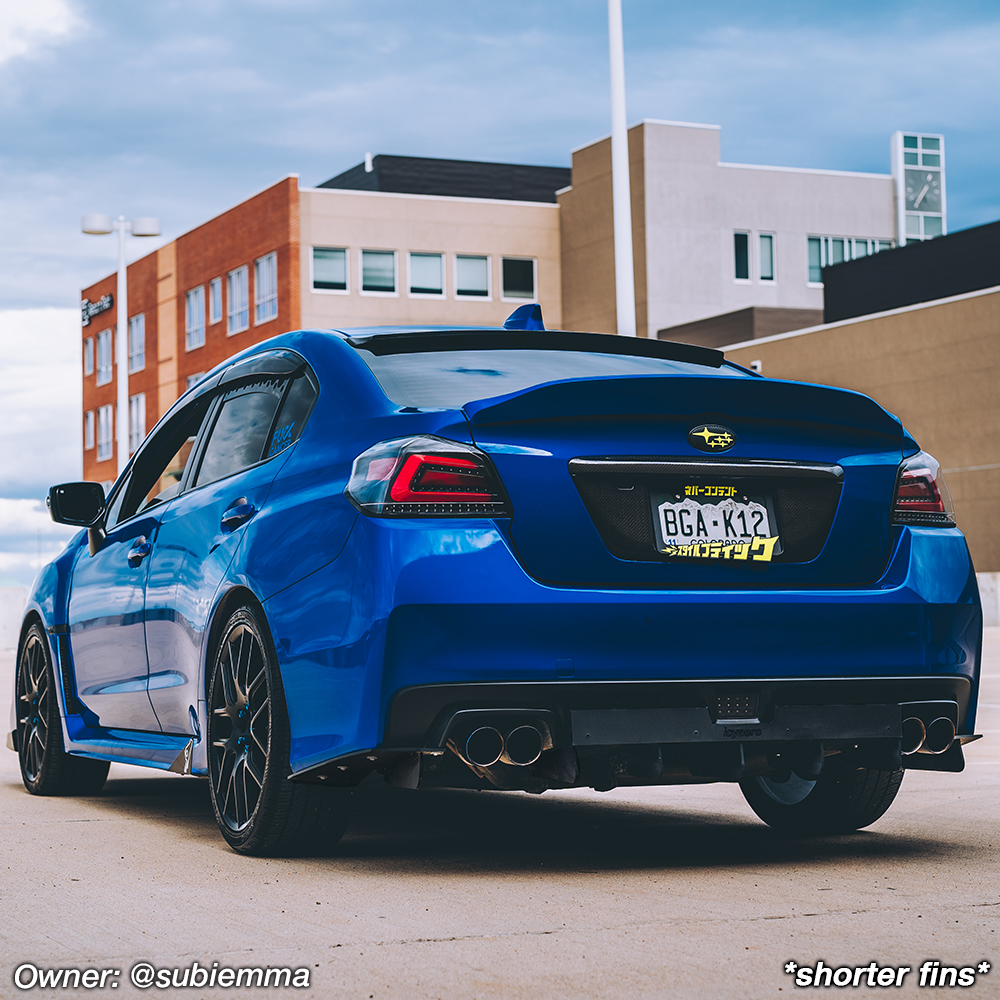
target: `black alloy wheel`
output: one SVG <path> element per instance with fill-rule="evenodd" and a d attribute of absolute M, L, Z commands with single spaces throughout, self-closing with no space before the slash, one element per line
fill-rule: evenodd
<path fill-rule="evenodd" d="M 208 737 L 211 798 L 218 827 L 229 845 L 239 853 L 253 855 L 327 854 L 343 835 L 350 818 L 350 789 L 326 789 L 289 781 L 290 733 L 286 705 L 270 633 L 263 615 L 254 607 L 244 606 L 232 613 L 222 629 L 216 649 L 209 693 Z"/>
<path fill-rule="evenodd" d="M 107 778 L 110 762 L 74 756 L 65 753 L 57 693 L 47 637 L 37 621 L 24 633 L 18 657 L 16 683 L 16 716 L 18 753 L 23 783 L 29 792 L 36 795 L 91 795 L 100 791 Z"/>

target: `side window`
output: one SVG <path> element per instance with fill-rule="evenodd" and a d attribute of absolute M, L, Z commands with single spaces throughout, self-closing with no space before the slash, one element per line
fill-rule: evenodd
<path fill-rule="evenodd" d="M 129 477 L 112 502 L 106 521 L 108 527 L 113 527 L 141 511 L 168 500 L 179 491 L 181 480 L 195 440 L 208 409 L 209 399 L 198 399 L 173 418 L 148 441 L 137 456 Z"/>
<path fill-rule="evenodd" d="M 265 446 L 268 442 L 275 415 L 282 400 L 288 380 L 283 378 L 263 381 L 232 390 L 224 395 L 202 459 L 194 486 L 200 486 L 223 479 L 262 460 L 265 456 Z"/>
<path fill-rule="evenodd" d="M 298 439 L 317 397 L 317 391 L 311 376 L 301 372 L 293 381 L 287 393 L 270 440 L 267 456 L 269 458 L 281 453 Z"/>

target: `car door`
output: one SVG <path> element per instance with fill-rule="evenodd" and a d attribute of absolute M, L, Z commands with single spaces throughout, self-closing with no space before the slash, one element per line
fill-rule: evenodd
<path fill-rule="evenodd" d="M 145 588 L 149 567 L 148 559 L 166 503 L 177 490 L 197 431 L 207 412 L 206 401 L 195 401 L 172 417 L 143 444 L 124 479 L 109 499 L 109 509 L 103 524 L 91 530 L 91 550 L 82 550 L 73 568 L 68 615 L 72 659 L 79 700 L 97 716 L 101 727 L 158 732 L 160 727 L 147 693 L 148 671 L 145 630 Z"/>
<path fill-rule="evenodd" d="M 240 544 L 244 527 L 263 506 L 280 463 L 272 461 L 282 451 L 286 437 L 278 426 L 278 414 L 294 380 L 287 375 L 256 374 L 231 378 L 222 386 L 197 451 L 193 467 L 180 495 L 170 503 L 160 519 L 146 586 L 147 649 L 149 660 L 149 695 L 164 732 L 198 735 L 198 702 L 206 697 L 200 681 L 203 648 L 216 593 Z"/>

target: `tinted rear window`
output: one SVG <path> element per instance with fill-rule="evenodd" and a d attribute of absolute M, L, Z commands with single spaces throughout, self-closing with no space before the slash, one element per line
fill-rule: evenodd
<path fill-rule="evenodd" d="M 473 350 L 377 355 L 360 348 L 358 353 L 371 369 L 388 397 L 399 405 L 418 407 L 459 407 L 469 401 L 512 393 L 539 384 L 561 379 L 658 374 L 693 374 L 738 377 L 747 377 L 742 371 L 730 368 L 717 369 L 687 362 L 633 356 L 551 350 Z"/>

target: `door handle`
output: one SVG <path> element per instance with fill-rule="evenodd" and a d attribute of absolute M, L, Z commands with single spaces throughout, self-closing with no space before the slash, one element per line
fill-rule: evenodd
<path fill-rule="evenodd" d="M 128 551 L 127 558 L 128 564 L 131 568 L 135 568 L 139 567 L 144 558 L 149 555 L 152 549 L 152 544 L 143 536 L 139 536 L 134 539 L 132 548 Z"/>
<path fill-rule="evenodd" d="M 222 514 L 221 525 L 223 530 L 231 532 L 253 517 L 258 509 L 244 497 L 240 497 Z"/>

